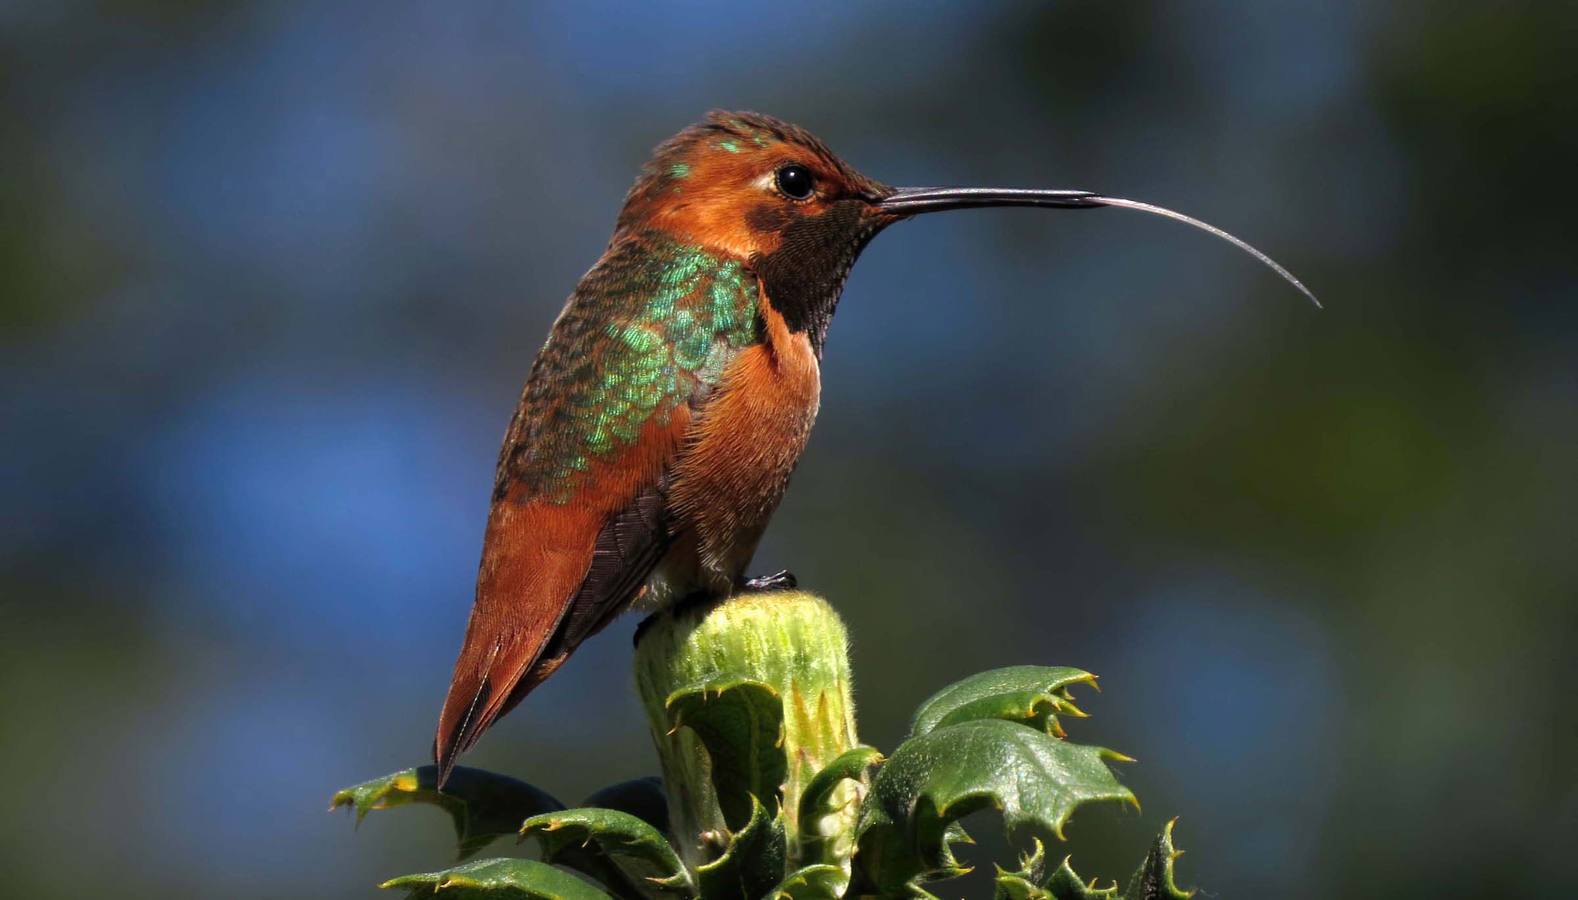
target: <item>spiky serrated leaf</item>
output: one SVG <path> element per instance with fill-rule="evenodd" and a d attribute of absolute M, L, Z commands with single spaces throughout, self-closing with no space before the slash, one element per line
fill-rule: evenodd
<path fill-rule="evenodd" d="M 673 896 L 695 896 L 694 885 L 690 875 L 665 837 L 648 823 L 628 813 L 610 809 L 582 808 L 544 814 L 527 819 L 520 829 L 521 838 L 537 837 L 544 861 L 571 867 L 597 878 L 618 894 L 627 885 L 646 897 Z M 607 878 L 609 865 L 617 869 L 622 878 L 611 884 Z"/>
<path fill-rule="evenodd" d="M 1117 884 L 1107 888 L 1097 888 L 1094 881 L 1087 884 L 1074 873 L 1067 857 L 1049 876 L 1045 874 L 1044 845 L 1037 839 L 1033 854 L 1021 859 L 1021 868 L 1014 872 L 1006 872 L 999 868 L 996 880 L 996 900 L 1117 900 Z"/>
<path fill-rule="evenodd" d="M 970 870 L 956 859 L 952 849 L 954 845 L 972 846 L 977 842 L 970 836 L 959 821 L 954 821 L 949 823 L 943 833 L 940 854 L 940 868 L 951 872 L 962 873 Z"/>
<path fill-rule="evenodd" d="M 750 814 L 746 827 L 736 832 L 722 855 L 716 859 L 696 869 L 696 879 L 702 898 L 761 897 L 783 879 L 786 867 L 786 837 L 782 815 L 770 815 L 765 807 L 752 797 Z"/>
<path fill-rule="evenodd" d="M 1051 892 L 1032 881 L 1016 874 L 1000 871 L 995 878 L 994 900 L 1055 900 L 1055 896 Z"/>
<path fill-rule="evenodd" d="M 1124 758 L 1103 748 L 1075 745 L 1023 726 L 999 720 L 979 720 L 948 726 L 905 741 L 878 772 L 863 807 L 857 831 L 859 868 L 863 884 L 880 893 L 896 893 L 916 879 L 948 877 L 951 855 L 945 852 L 945 838 L 949 824 L 979 809 L 1000 809 L 1010 838 L 1062 838 L 1063 826 L 1074 810 L 1085 803 L 1101 801 L 1136 802 L 1133 794 L 1116 780 L 1104 760 Z"/>
<path fill-rule="evenodd" d="M 1046 889 L 1055 900 L 1118 900 L 1118 887 L 1115 883 L 1106 888 L 1098 888 L 1095 879 L 1088 883 L 1079 877 L 1071 867 L 1069 859 L 1065 858 L 1061 864 L 1046 880 Z"/>
<path fill-rule="evenodd" d="M 664 792 L 662 780 L 659 776 L 648 776 L 614 784 L 598 790 L 586 798 L 581 807 L 612 809 L 631 814 L 642 820 L 665 835 L 671 835 L 667 798 Z"/>
<path fill-rule="evenodd" d="M 825 863 L 843 868 L 853 850 L 845 811 L 860 800 L 864 793 L 857 788 L 867 769 L 882 760 L 880 752 L 869 746 L 859 746 L 839 755 L 808 782 L 801 795 L 798 813 L 799 853 L 802 864 Z M 849 782 L 856 783 L 853 790 L 845 790 L 844 785 Z"/>
<path fill-rule="evenodd" d="M 764 900 L 838 900 L 848 882 L 848 876 L 840 866 L 828 864 L 814 864 L 800 869 L 792 873 L 766 894 Z"/>
<path fill-rule="evenodd" d="M 710 681 L 673 692 L 665 702 L 671 728 L 689 727 L 706 749 L 711 762 L 711 776 L 724 819 L 730 830 L 742 830 L 750 820 L 754 803 L 776 805 L 788 768 L 782 747 L 783 706 L 776 689 L 762 682 L 743 679 Z"/>
<path fill-rule="evenodd" d="M 1044 845 L 1039 839 L 1035 839 L 1032 853 L 1021 855 L 1019 869 L 1011 872 L 996 866 L 994 898 L 998 900 L 1052 900 L 1051 895 L 1040 886 L 1045 866 Z"/>
<path fill-rule="evenodd" d="M 940 690 L 921 704 L 912 720 L 911 737 L 927 734 L 937 728 L 972 720 L 999 719 L 1014 721 L 1061 736 L 1055 714 L 1084 715 L 1073 702 L 1070 690 L 1075 684 L 1094 684 L 1095 676 L 1082 670 L 1066 667 L 1027 666 L 1000 667 L 956 682 Z"/>
<path fill-rule="evenodd" d="M 394 773 L 341 790 L 333 796 L 330 810 L 350 805 L 355 811 L 358 824 L 370 811 L 417 803 L 439 806 L 450 815 L 456 832 L 458 859 L 466 859 L 499 837 L 516 833 L 522 820 L 540 813 L 563 809 L 563 804 L 545 792 L 522 781 L 478 769 L 458 767 L 453 770 L 442 791 L 436 788 L 436 766 L 424 766 Z"/>
<path fill-rule="evenodd" d="M 408 875 L 392 879 L 379 886 L 388 889 L 406 889 L 408 900 L 441 896 L 446 900 L 609 900 L 611 896 L 569 873 L 544 863 L 526 859 L 501 858 L 481 860 L 437 872 Z"/>
<path fill-rule="evenodd" d="M 1194 895 L 1195 890 L 1183 891 L 1175 882 L 1174 862 L 1183 853 L 1174 849 L 1171 834 L 1177 819 L 1169 821 L 1153 843 L 1144 861 L 1132 877 L 1122 896 L 1122 900 L 1187 900 Z"/>
<path fill-rule="evenodd" d="M 1051 694 L 1035 692 L 1017 692 L 980 698 L 955 708 L 936 725 L 940 728 L 966 721 L 996 719 L 1019 723 L 1045 732 L 1056 737 L 1062 737 L 1066 734 L 1055 715 L 1068 709 L 1065 702 Z"/>

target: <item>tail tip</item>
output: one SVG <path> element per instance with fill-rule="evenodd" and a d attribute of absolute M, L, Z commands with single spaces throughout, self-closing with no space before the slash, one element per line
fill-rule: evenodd
<path fill-rule="evenodd" d="M 442 790 L 453 771 L 457 762 L 458 752 L 453 744 L 445 746 L 435 737 L 433 749 L 433 757 L 436 769 L 435 790 Z"/>

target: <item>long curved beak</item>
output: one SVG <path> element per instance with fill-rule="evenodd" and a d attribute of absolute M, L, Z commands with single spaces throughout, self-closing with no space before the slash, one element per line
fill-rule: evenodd
<path fill-rule="evenodd" d="M 905 216 L 928 212 L 984 207 L 1027 206 L 1055 208 L 1095 208 L 1100 206 L 1098 195 L 1090 191 L 981 188 L 918 187 L 914 188 L 899 188 L 879 201 L 877 207 L 883 211 Z"/>
<path fill-rule="evenodd" d="M 1312 292 L 1287 270 L 1268 256 L 1241 239 L 1217 227 L 1175 211 L 1143 202 L 1104 196 L 1089 191 L 992 188 L 911 187 L 897 189 L 874 203 L 878 210 L 901 218 L 918 214 L 959 209 L 1020 206 L 1065 209 L 1085 209 L 1112 207 L 1132 209 L 1176 220 L 1208 232 L 1249 254 L 1274 271 L 1301 292 L 1319 309 L 1322 305 Z"/>

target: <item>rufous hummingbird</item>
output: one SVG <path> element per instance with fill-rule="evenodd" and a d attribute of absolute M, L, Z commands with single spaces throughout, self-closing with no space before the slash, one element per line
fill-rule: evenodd
<path fill-rule="evenodd" d="M 657 147 L 625 199 L 608 247 L 568 298 L 533 366 L 500 451 L 472 612 L 437 730 L 435 752 L 441 785 L 457 760 L 501 716 L 559 668 L 579 645 L 636 602 L 656 608 L 692 594 L 725 595 L 744 589 L 794 586 L 789 573 L 748 580 L 743 575 L 806 443 L 819 406 L 822 345 L 847 275 L 865 245 L 886 227 L 916 214 L 976 207 L 1131 208 L 1167 216 L 1209 231 L 1252 254 L 1314 300 L 1292 275 L 1236 237 L 1170 210 L 1084 191 L 968 188 L 893 188 L 860 175 L 805 129 L 756 113 L 715 112 Z"/>

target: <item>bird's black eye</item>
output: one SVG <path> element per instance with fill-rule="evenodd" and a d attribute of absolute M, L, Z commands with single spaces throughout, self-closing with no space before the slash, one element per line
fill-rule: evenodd
<path fill-rule="evenodd" d="M 776 173 L 776 184 L 779 190 L 787 196 L 796 200 L 803 200 L 809 198 L 813 192 L 815 184 L 812 174 L 806 167 L 798 164 L 789 164 L 778 169 Z"/>

